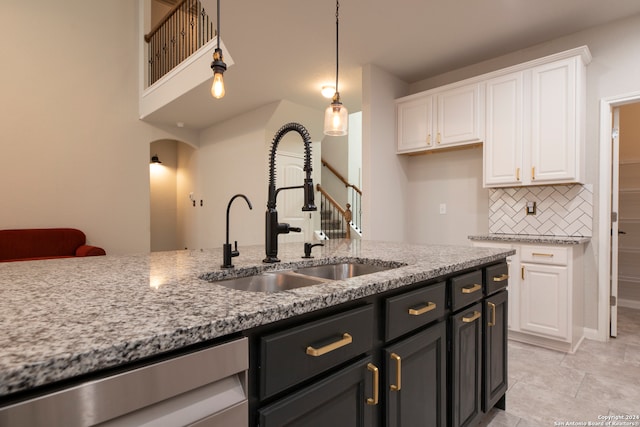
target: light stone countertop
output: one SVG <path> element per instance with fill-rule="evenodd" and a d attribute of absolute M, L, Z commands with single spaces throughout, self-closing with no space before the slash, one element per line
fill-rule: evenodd
<path fill-rule="evenodd" d="M 538 235 L 506 234 L 489 234 L 483 235 L 468 236 L 469 240 L 476 241 L 487 241 L 510 242 L 518 243 L 541 244 L 575 245 L 584 244 L 591 241 L 591 237 L 558 236 Z"/>
<path fill-rule="evenodd" d="M 313 249 L 314 259 L 302 259 L 303 243 L 280 244 L 280 264 L 263 264 L 264 246 L 239 246 L 240 256 L 232 259 L 236 269 L 221 270 L 222 249 L 174 251 L 122 256 L 111 256 L 0 263 L 0 397 L 155 355 L 283 319 L 502 259 L 515 252 L 507 249 L 455 246 L 419 246 L 399 243 L 335 240 Z M 267 269 L 283 269 L 349 260 L 358 258 L 377 263 L 401 263 L 405 266 L 368 275 L 275 293 L 263 293 L 234 290 L 204 280 L 199 277 L 218 278 L 249 274 Z"/>

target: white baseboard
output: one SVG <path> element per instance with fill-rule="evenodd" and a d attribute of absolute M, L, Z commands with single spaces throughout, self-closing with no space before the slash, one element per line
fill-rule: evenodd
<path fill-rule="evenodd" d="M 584 337 L 587 339 L 598 341 L 603 341 L 597 329 L 587 328 L 585 327 L 583 331 L 584 331 Z"/>

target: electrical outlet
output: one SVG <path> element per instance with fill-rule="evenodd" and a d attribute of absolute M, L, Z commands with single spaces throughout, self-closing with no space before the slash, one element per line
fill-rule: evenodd
<path fill-rule="evenodd" d="M 446 214 L 447 210 L 446 205 L 445 203 L 441 203 L 439 206 L 439 213 L 442 214 Z"/>
<path fill-rule="evenodd" d="M 526 214 L 529 215 L 535 215 L 536 213 L 536 203 L 535 201 L 533 202 L 527 202 L 526 205 Z"/>

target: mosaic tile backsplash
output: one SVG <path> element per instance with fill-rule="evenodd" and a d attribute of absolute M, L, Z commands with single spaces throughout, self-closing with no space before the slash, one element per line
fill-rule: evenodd
<path fill-rule="evenodd" d="M 489 232 L 497 234 L 511 234 L 591 237 L 593 224 L 593 189 L 591 184 L 581 185 L 538 186 L 530 187 L 490 189 L 489 212 Z M 536 215 L 526 215 L 526 202 L 536 202 Z"/>

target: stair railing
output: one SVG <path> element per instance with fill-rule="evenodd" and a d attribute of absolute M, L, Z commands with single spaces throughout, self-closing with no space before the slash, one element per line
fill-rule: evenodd
<path fill-rule="evenodd" d="M 348 201 L 347 206 L 353 208 L 352 212 L 356 213 L 349 220 L 349 222 L 361 235 L 362 231 L 362 190 L 355 185 L 350 183 L 332 166 L 324 159 L 321 159 L 321 163 L 325 167 L 345 185 L 348 190 L 347 199 Z"/>
<path fill-rule="evenodd" d="M 197 50 L 215 37 L 216 33 L 213 25 L 199 0 L 180 0 L 152 29 L 144 38 L 148 45 L 148 85 L 150 86 L 187 58 Z"/>
<path fill-rule="evenodd" d="M 328 215 L 332 218 L 339 217 L 339 228 L 328 227 L 326 221 L 321 221 L 321 232 L 329 239 L 336 237 L 337 232 L 338 233 L 348 239 L 351 239 L 351 228 L 349 224 L 351 220 L 352 214 L 348 202 L 345 210 L 334 198 L 330 196 L 320 184 L 316 184 L 316 189 L 320 194 L 321 215 Z"/>

